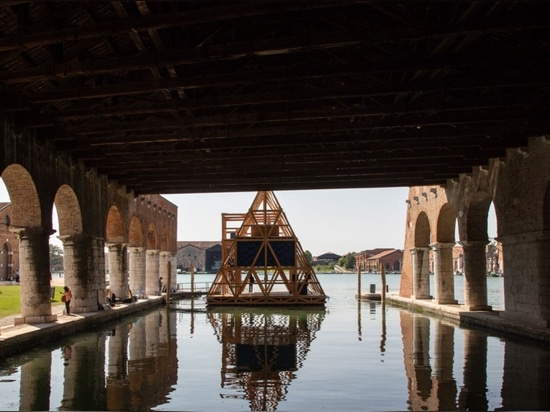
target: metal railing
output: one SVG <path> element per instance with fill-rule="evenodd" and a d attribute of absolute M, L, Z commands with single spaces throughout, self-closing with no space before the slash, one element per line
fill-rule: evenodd
<path fill-rule="evenodd" d="M 207 293 L 210 288 L 210 282 L 196 282 L 193 284 L 189 282 L 190 283 L 178 283 L 177 286 L 177 291 L 186 292 Z"/>

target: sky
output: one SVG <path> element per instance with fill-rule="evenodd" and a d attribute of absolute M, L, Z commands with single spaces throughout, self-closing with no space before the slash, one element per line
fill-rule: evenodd
<path fill-rule="evenodd" d="M 376 248 L 387 248 L 404 249 L 407 187 L 394 188 L 316 190 L 306 191 L 278 191 L 274 192 L 291 226 L 303 249 L 310 251 L 314 257 L 329 252 L 341 255 Z M 246 213 L 255 198 L 256 192 L 165 195 L 163 196 L 178 207 L 178 241 L 221 241 L 221 213 Z M 496 236 L 494 210 L 491 206 L 489 217 L 489 238 Z M 9 202 L 9 196 L 1 178 L 0 181 L 0 202 Z M 53 228 L 57 230 L 57 215 L 54 207 Z"/>

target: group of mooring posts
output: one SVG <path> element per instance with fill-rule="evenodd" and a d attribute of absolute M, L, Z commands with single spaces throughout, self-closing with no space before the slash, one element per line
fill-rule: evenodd
<path fill-rule="evenodd" d="M 358 269 L 358 287 L 356 297 L 356 299 L 363 300 L 380 301 L 385 302 L 387 289 L 385 268 L 383 264 L 380 264 L 380 268 L 381 278 L 382 284 L 381 293 L 376 293 L 376 285 L 371 283 L 369 293 L 361 293 L 361 268 Z"/>

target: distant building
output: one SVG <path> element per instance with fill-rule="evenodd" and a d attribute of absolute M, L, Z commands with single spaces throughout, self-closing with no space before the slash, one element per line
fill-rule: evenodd
<path fill-rule="evenodd" d="M 185 271 L 189 271 L 192 264 L 196 272 L 202 272 L 215 273 L 221 265 L 221 242 L 207 241 L 182 241 L 177 243 L 177 249 L 176 256 L 177 268 Z"/>
<path fill-rule="evenodd" d="M 0 233 L 2 244 L 0 251 L 0 280 L 4 281 L 9 280 L 14 280 L 19 271 L 19 243 L 17 235 L 10 231 L 12 210 L 11 203 L 0 202 Z"/>
<path fill-rule="evenodd" d="M 324 265 L 329 263 L 336 262 L 341 258 L 341 256 L 331 252 L 328 252 L 321 255 L 314 257 L 313 258 L 313 262 L 311 262 L 315 265 Z"/>
<path fill-rule="evenodd" d="M 392 248 L 374 248 L 376 249 L 365 250 L 356 254 L 355 255 L 355 269 L 361 269 L 362 271 L 366 271 L 368 266 L 366 260 L 382 252 L 396 250 Z"/>
<path fill-rule="evenodd" d="M 371 272 L 378 272 L 382 264 L 387 272 L 400 272 L 401 270 L 403 258 L 403 251 L 398 249 L 383 249 L 377 249 L 365 251 L 355 255 L 356 261 L 356 269 L 360 268 L 362 271 Z"/>

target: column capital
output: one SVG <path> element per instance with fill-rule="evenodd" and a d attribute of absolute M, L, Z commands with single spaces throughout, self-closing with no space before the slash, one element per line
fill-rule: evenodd
<path fill-rule="evenodd" d="M 427 246 L 425 247 L 414 247 L 409 249 L 410 252 L 412 253 L 416 253 L 420 251 L 429 251 L 430 249 L 431 248 Z"/>
<path fill-rule="evenodd" d="M 488 240 L 473 240 L 471 241 L 461 241 L 457 243 L 461 245 L 461 246 L 465 248 L 474 247 L 486 247 L 491 242 Z"/>
<path fill-rule="evenodd" d="M 51 229 L 46 229 L 42 227 L 27 227 L 25 228 L 10 228 L 10 232 L 15 234 L 21 238 L 25 238 L 45 236 L 50 236 L 56 232 L 55 230 Z"/>
<path fill-rule="evenodd" d="M 432 249 L 432 250 L 445 249 L 453 248 L 455 245 L 455 243 L 453 242 L 436 242 L 429 245 Z"/>

